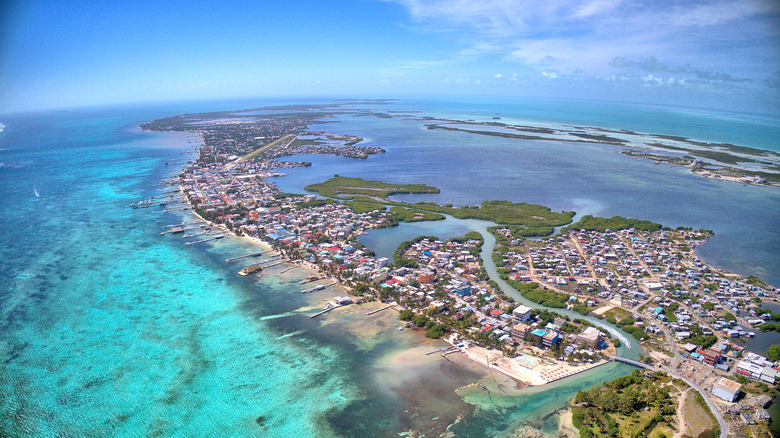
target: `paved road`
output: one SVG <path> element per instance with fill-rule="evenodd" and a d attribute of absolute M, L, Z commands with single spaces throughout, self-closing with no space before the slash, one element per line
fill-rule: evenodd
<path fill-rule="evenodd" d="M 721 415 L 707 393 L 696 385 L 695 383 L 684 377 L 674 372 L 668 372 L 640 362 L 617 356 L 608 356 L 610 359 L 636 366 L 641 368 L 659 372 L 660 371 L 666 372 L 675 378 L 678 378 L 682 380 L 687 384 L 698 391 L 703 397 L 705 401 L 716 418 L 720 426 L 720 438 L 728 438 L 728 427 L 724 419 Z"/>

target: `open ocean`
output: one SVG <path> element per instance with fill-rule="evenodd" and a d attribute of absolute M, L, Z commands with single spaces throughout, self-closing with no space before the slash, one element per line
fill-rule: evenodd
<path fill-rule="evenodd" d="M 391 311 L 368 320 L 363 307 L 353 306 L 314 320 L 306 316 L 333 294 L 299 294 L 303 270 L 271 270 L 247 279 L 234 274 L 243 265 L 227 264 L 223 259 L 255 250 L 239 238 L 186 248 L 178 237 L 159 235 L 165 224 L 195 221 L 185 213 L 162 214 L 156 208 L 133 210 L 127 205 L 169 189 L 153 185 L 178 171 L 164 162 L 185 159 L 196 144 L 190 134 L 141 133 L 136 126 L 151 119 L 183 113 L 259 107 L 278 102 L 248 100 L 144 106 L 95 108 L 0 117 L 0 243 L 0 436 L 394 436 L 406 430 L 435 434 L 448 429 L 458 436 L 505 436 L 526 424 L 551 434 L 557 430 L 557 417 L 549 413 L 564 406 L 577 390 L 630 371 L 627 366 L 612 364 L 543 387 L 514 392 L 511 381 L 455 354 L 452 362 L 422 354 L 443 345 L 410 332 L 396 332 Z M 384 147 L 388 151 L 363 161 L 329 156 L 306 157 L 314 166 L 291 170 L 277 181 L 284 190 L 301 192 L 304 186 L 338 174 L 406 183 L 419 182 L 441 187 L 441 194 L 404 200 L 474 205 L 489 198 L 538 203 L 583 214 L 632 216 L 664 223 L 713 229 L 717 234 L 696 253 L 718 267 L 760 277 L 780 286 L 780 190 L 704 179 L 677 168 L 626 157 L 617 146 L 523 141 L 425 129 L 419 121 L 341 115 L 331 123 L 314 125 L 312 129 L 365 137 L 367 144 Z M 780 121 L 757 116 L 716 114 L 672 108 L 560 101 L 463 99 L 448 101 L 404 100 L 367 107 L 441 117 L 483 120 L 499 115 L 505 121 L 586 125 L 672 135 L 778 150 Z M 469 227 L 450 221 L 368 233 L 364 241 L 381 252 L 421 231 L 449 237 Z M 492 398 L 469 384 L 482 382 L 492 389 Z"/>

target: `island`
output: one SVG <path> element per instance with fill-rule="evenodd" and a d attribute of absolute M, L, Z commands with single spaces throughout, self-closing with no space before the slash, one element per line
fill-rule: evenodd
<path fill-rule="evenodd" d="M 574 212 L 556 212 L 541 205 L 488 200 L 477 206 L 440 205 L 424 202 L 410 204 L 391 199 L 397 193 L 440 193 L 434 186 L 368 180 L 337 175 L 329 180 L 305 187 L 309 194 L 283 193 L 270 179 L 282 168 L 303 164 L 279 160 L 296 154 L 325 153 L 367 160 L 382 151 L 361 145 L 359 136 L 306 131 L 317 118 L 328 117 L 321 107 L 280 114 L 257 110 L 263 117 L 248 117 L 249 110 L 181 116 L 145 123 L 143 129 L 198 132 L 203 142 L 195 162 L 184 165 L 179 176 L 167 183 L 177 187 L 189 209 L 207 224 L 201 239 L 187 244 L 211 241 L 227 234 L 253 239 L 265 249 L 247 256 L 272 253 L 278 256 L 242 268 L 244 274 L 262 275 L 263 269 L 283 262 L 315 269 L 311 282 L 323 278 L 330 282 L 301 291 L 313 294 L 335 284 L 344 290 L 311 318 L 354 303 L 381 301 L 384 305 L 367 313 L 393 308 L 399 312 L 398 330 L 418 330 L 428 338 L 441 338 L 449 344 L 438 352 L 443 356 L 459 353 L 515 379 L 519 386 L 544 385 L 617 359 L 652 371 L 660 389 L 643 386 L 630 391 L 652 391 L 661 395 L 646 421 L 631 425 L 591 393 L 578 394 L 576 416 L 582 436 L 603 436 L 612 429 L 666 432 L 662 423 L 682 425 L 669 419 L 669 407 L 702 396 L 722 432 L 728 430 L 723 416 L 741 416 L 745 430 L 763 432 L 762 411 L 776 380 L 775 359 L 746 352 L 740 342 L 758 330 L 777 330 L 780 316 L 761 307 L 777 299 L 777 289 L 754 277 L 743 277 L 711 268 L 693 252 L 712 232 L 681 227 L 674 229 L 640 219 L 585 216 L 572 225 Z M 495 225 L 486 230 L 496 243 L 485 255 L 486 236 L 477 232 L 444 241 L 435 236 L 422 236 L 401 244 L 392 259 L 380 257 L 358 242 L 356 237 L 372 229 L 395 226 L 402 222 L 445 219 L 446 215 L 490 221 Z M 618 350 L 632 339 L 646 352 L 639 362 L 622 357 Z M 627 393 L 639 377 L 635 373 L 619 383 L 607 383 Z M 146 200 L 144 206 L 159 205 L 161 201 Z M 568 316 L 563 309 L 581 316 Z"/>

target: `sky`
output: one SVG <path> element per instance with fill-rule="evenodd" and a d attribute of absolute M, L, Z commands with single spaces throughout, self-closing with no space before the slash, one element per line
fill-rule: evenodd
<path fill-rule="evenodd" d="M 269 97 L 393 97 L 415 95 L 472 95 L 595 99 L 780 115 L 780 2 L 769 0 L 553 0 L 388 0 L 182 1 L 6 0 L 0 4 L 0 112 L 10 112 L 107 104 L 182 100 Z"/>

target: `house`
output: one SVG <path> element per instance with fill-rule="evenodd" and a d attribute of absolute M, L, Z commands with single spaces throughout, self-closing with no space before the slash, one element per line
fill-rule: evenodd
<path fill-rule="evenodd" d="M 720 398 L 725 401 L 730 402 L 734 402 L 740 393 L 742 385 L 732 380 L 722 377 L 713 384 L 711 392 L 713 396 Z"/>

